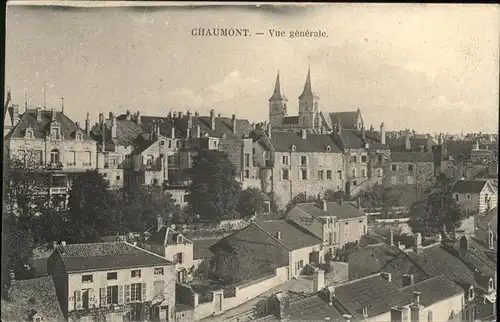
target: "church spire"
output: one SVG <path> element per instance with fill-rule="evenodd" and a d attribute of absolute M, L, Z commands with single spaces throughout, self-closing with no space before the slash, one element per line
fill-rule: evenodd
<path fill-rule="evenodd" d="M 269 101 L 277 101 L 282 100 L 286 101 L 287 100 L 285 96 L 281 93 L 280 79 L 279 70 L 278 71 L 275 86 L 274 91 Z"/>
<path fill-rule="evenodd" d="M 299 99 L 304 97 L 308 97 L 313 96 L 311 81 L 310 68 L 309 66 L 308 71 L 308 72 L 306 80 L 302 94 L 299 97 Z"/>

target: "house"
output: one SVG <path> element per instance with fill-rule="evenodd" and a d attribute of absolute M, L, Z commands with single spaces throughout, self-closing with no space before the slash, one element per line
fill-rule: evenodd
<path fill-rule="evenodd" d="M 24 280 L 16 280 L 12 270 L 9 277 L 11 278 L 8 299 L 2 296 L 1 305 L 1 311 L 2 321 L 15 321 L 46 322 L 50 321 L 57 322 L 65 320 L 59 304 L 55 286 L 51 276 L 45 276 Z"/>
<path fill-rule="evenodd" d="M 286 266 L 289 270 L 288 275 L 290 279 L 300 274 L 305 265 L 312 262 L 322 262 L 323 256 L 323 242 L 321 238 L 317 237 L 301 227 L 292 222 L 283 220 L 253 222 L 247 226 L 222 239 L 211 247 L 210 251 L 215 254 L 213 262 L 215 271 L 228 260 L 237 262 L 240 266 L 245 262 L 244 272 L 233 272 L 239 275 L 245 274 L 247 279 L 271 273 L 277 268 Z"/>
<path fill-rule="evenodd" d="M 9 133 L 4 137 L 5 150 L 8 158 L 20 158 L 31 164 L 41 166 L 48 170 L 49 180 L 47 192 L 51 194 L 66 194 L 74 179 L 74 174 L 88 171 L 96 168 L 96 145 L 90 134 L 90 126 L 87 122 L 83 130 L 78 122 L 74 122 L 62 111 L 38 108 L 28 109 L 18 119 L 14 120 L 13 126 Z"/>
<path fill-rule="evenodd" d="M 309 232 L 319 238 L 323 240 L 324 250 L 325 254 L 328 252 L 333 255 L 346 244 L 350 242 L 358 242 L 363 235 L 367 233 L 367 216 L 357 205 L 350 202 L 345 202 L 342 200 L 338 202 L 328 202 L 322 199 L 321 204 L 309 203 L 305 203 L 299 204 L 289 211 L 286 218 Z"/>
<path fill-rule="evenodd" d="M 125 242 L 92 243 L 88 244 L 67 244 L 63 242 L 54 252 L 49 259 L 48 266 L 53 278 L 62 311 L 65 318 L 71 321 L 78 320 L 83 316 L 104 315 L 108 319 L 119 319 L 140 320 L 144 318 L 152 319 L 173 320 L 175 313 L 175 275 L 174 268 L 171 262 L 157 255 Z"/>
<path fill-rule="evenodd" d="M 460 204 L 465 211 L 475 214 L 479 212 L 484 212 L 497 206 L 497 191 L 488 180 L 458 180 L 452 187 L 453 198 Z"/>
<path fill-rule="evenodd" d="M 486 212 L 477 214 L 474 218 L 474 222 L 475 230 L 474 234 L 477 239 L 481 241 L 485 244 L 491 249 L 496 249 L 498 234 L 497 236 L 498 214 L 498 208 L 496 207 Z"/>
<path fill-rule="evenodd" d="M 164 191 L 169 194 L 171 195 L 171 197 L 175 202 L 177 204 L 182 208 L 188 205 L 188 202 L 187 197 L 189 193 L 189 186 L 187 185 L 164 185 Z"/>

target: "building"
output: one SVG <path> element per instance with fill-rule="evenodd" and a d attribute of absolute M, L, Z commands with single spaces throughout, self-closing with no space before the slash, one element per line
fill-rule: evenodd
<path fill-rule="evenodd" d="M 281 220 L 272 220 L 268 221 L 253 222 L 249 225 L 224 238 L 212 246 L 210 250 L 215 256 L 214 261 L 215 271 L 218 265 L 225 262 L 226 259 L 231 258 L 240 263 L 245 262 L 249 271 L 253 274 L 257 277 L 271 273 L 277 268 L 282 267 L 288 267 L 289 270 L 288 275 L 290 279 L 299 275 L 304 267 L 309 263 L 319 263 L 323 261 L 323 241 L 319 238 L 292 222 Z"/>
<path fill-rule="evenodd" d="M 391 152 L 431 152 L 432 150 L 433 142 L 431 138 L 427 136 L 423 137 L 412 134 L 407 132 L 402 135 L 393 135 L 387 138 L 387 144 L 390 148 Z"/>
<path fill-rule="evenodd" d="M 313 203 L 307 203 L 299 204 L 292 209 L 287 215 L 287 219 L 294 222 L 314 235 L 323 240 L 324 249 L 324 253 L 330 252 L 330 255 L 335 255 L 337 251 L 349 243 L 359 242 L 361 236 L 367 233 L 367 215 L 359 209 L 357 205 L 347 202 L 342 201 L 338 202 L 329 202 L 322 200 L 321 205 Z"/>
<path fill-rule="evenodd" d="M 416 201 L 425 196 L 425 192 L 432 187 L 435 181 L 434 162 L 434 155 L 430 152 L 391 152 L 390 168 L 385 179 L 384 185 L 392 187 L 396 187 L 401 190 L 404 190 L 408 197 L 414 197 L 408 199 Z"/>
<path fill-rule="evenodd" d="M 469 212 L 474 214 L 484 212 L 490 209 L 497 207 L 497 192 L 496 190 L 489 181 L 479 180 L 458 180 L 452 187 L 452 193 L 454 198 L 466 212 Z"/>
<path fill-rule="evenodd" d="M 489 249 L 495 249 L 496 251 L 498 234 L 497 235 L 498 213 L 498 208 L 496 207 L 486 212 L 478 213 L 474 218 L 474 225 L 475 229 L 474 236 L 479 240 L 488 246 Z"/>
<path fill-rule="evenodd" d="M 72 183 L 76 174 L 95 169 L 96 165 L 96 143 L 89 134 L 90 130 L 87 123 L 83 130 L 78 122 L 74 122 L 65 115 L 63 111 L 48 110 L 39 108 L 28 109 L 21 115 L 19 120 L 14 120 L 13 127 L 4 139 L 6 153 L 9 158 L 20 158 L 31 164 L 35 164 L 47 170 L 50 179 L 48 189 L 49 194 L 66 194 Z"/>
<path fill-rule="evenodd" d="M 48 268 L 52 275 L 63 314 L 69 321 L 75 321 L 85 316 L 91 317 L 96 315 L 105 316 L 106 320 L 115 318 L 132 320 L 153 319 L 172 321 L 175 315 L 175 274 L 173 264 L 164 258 L 125 242 L 116 242 L 66 245 L 63 241 L 49 258 Z"/>

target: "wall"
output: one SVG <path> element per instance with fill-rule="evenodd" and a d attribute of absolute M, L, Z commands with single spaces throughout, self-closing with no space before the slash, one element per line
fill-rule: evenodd
<path fill-rule="evenodd" d="M 479 200 L 480 196 L 479 194 L 471 193 L 454 193 L 454 198 L 466 212 L 477 213 L 479 210 Z M 457 197 L 458 195 L 458 200 L 456 199 Z"/>
<path fill-rule="evenodd" d="M 459 294 L 455 296 L 445 300 L 441 301 L 429 306 L 422 309 L 421 317 L 423 321 L 427 320 L 429 312 L 432 311 L 432 321 L 448 321 L 450 317 L 452 310 L 456 314 L 461 312 L 463 308 L 464 294 Z M 425 295 L 425 293 L 422 294 Z"/>
<path fill-rule="evenodd" d="M 405 198 L 412 201 L 425 196 L 425 191 L 434 184 L 435 180 L 434 161 L 428 162 L 391 162 L 390 166 L 384 180 L 386 185 L 392 187 L 404 188 Z M 410 165 L 414 170 L 409 170 Z M 393 170 L 395 166 L 397 170 Z"/>
<path fill-rule="evenodd" d="M 313 252 L 319 252 L 319 258 L 320 262 L 324 261 L 324 254 L 322 249 L 320 245 L 314 245 L 316 246 L 307 247 L 292 251 L 291 251 L 289 268 L 290 266 L 290 272 L 292 276 L 298 276 L 300 273 L 300 271 L 296 271 L 296 263 L 302 260 L 303 264 L 302 268 L 306 266 L 306 265 L 310 263 L 309 259 L 309 255 Z"/>
<path fill-rule="evenodd" d="M 189 269 L 194 265 L 193 258 L 193 246 L 192 242 L 185 242 L 187 243 L 182 243 L 170 245 L 165 246 L 165 257 L 167 260 L 174 261 L 174 256 L 178 253 L 183 253 L 183 263 L 181 264 L 179 263 L 175 264 L 176 269 L 182 268 Z"/>
<path fill-rule="evenodd" d="M 386 313 L 385 313 L 372 317 L 362 320 L 365 322 L 384 322 L 391 321 L 391 315 L 390 311 Z"/>
<path fill-rule="evenodd" d="M 366 233 L 368 229 L 367 221 L 367 217 L 365 216 L 363 217 L 355 218 L 340 220 L 338 220 L 338 226 L 339 246 L 341 249 L 346 243 L 359 241 L 362 235 Z M 348 228 L 348 234 L 346 234 L 346 225 Z"/>

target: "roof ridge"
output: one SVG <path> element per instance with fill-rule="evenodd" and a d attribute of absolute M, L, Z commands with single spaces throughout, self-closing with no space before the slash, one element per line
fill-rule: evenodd
<path fill-rule="evenodd" d="M 440 275 L 432 276 L 431 276 L 427 278 L 416 283 L 410 284 L 406 286 L 401 287 L 400 290 L 405 290 L 412 287 L 417 285 L 422 284 L 428 281 L 443 277 L 451 282 L 452 282 L 451 280 L 447 278 L 445 274 L 438 274 Z"/>
<path fill-rule="evenodd" d="M 270 236 L 276 241 L 286 248 L 287 250 L 292 251 L 288 246 L 287 246 L 280 240 L 268 232 L 263 228 L 258 225 L 257 224 L 256 222 L 252 222 L 253 226 L 254 225 L 265 233 Z M 284 221 L 285 223 L 287 222 L 285 221 Z"/>
<path fill-rule="evenodd" d="M 142 251 L 155 256 L 160 258 L 168 262 L 170 263 L 168 264 L 172 264 L 172 262 L 171 261 L 166 259 L 166 258 L 152 252 L 127 242 L 124 242 L 124 243 L 137 249 L 138 250 Z"/>
<path fill-rule="evenodd" d="M 383 275 L 382 274 L 381 272 L 377 272 L 379 273 L 376 273 L 369 275 L 353 280 L 345 282 L 341 284 L 335 285 L 335 286 L 330 284 L 326 286 L 334 286 L 335 288 L 346 285 L 352 284 L 356 282 L 368 279 L 374 277 Z"/>

